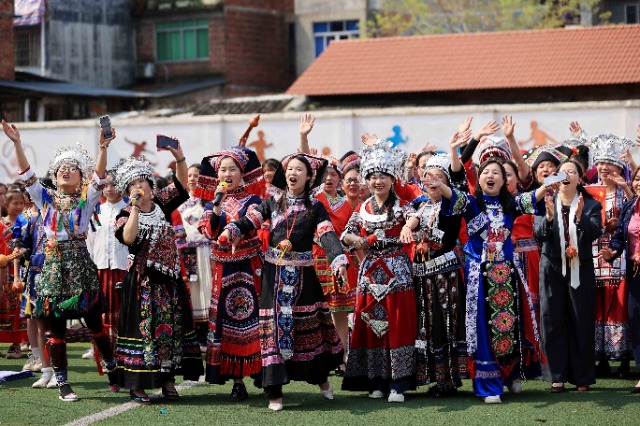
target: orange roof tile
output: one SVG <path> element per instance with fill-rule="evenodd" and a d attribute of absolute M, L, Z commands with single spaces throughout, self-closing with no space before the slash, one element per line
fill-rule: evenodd
<path fill-rule="evenodd" d="M 316 96 L 470 90 L 597 85 L 640 83 L 640 24 L 535 30 L 455 34 L 334 41 L 288 89 L 286 93 Z"/>

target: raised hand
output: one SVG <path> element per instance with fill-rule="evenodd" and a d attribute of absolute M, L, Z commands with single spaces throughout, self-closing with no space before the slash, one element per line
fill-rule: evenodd
<path fill-rule="evenodd" d="M 577 205 L 576 210 L 576 220 L 579 221 L 582 215 L 583 210 L 584 206 L 584 198 L 582 194 L 580 194 Z"/>
<path fill-rule="evenodd" d="M 575 138 L 579 138 L 583 130 L 580 125 L 578 121 L 572 121 L 569 126 L 569 129 L 571 133 Z"/>
<path fill-rule="evenodd" d="M 318 155 L 318 149 L 316 148 L 310 148 L 309 150 L 309 154 L 312 156 L 317 157 Z"/>
<path fill-rule="evenodd" d="M 374 144 L 378 138 L 376 134 L 363 133 L 361 136 L 362 143 L 368 146 L 373 146 Z"/>
<path fill-rule="evenodd" d="M 553 197 L 549 195 L 546 195 L 544 201 L 545 199 L 545 206 L 546 210 L 545 217 L 547 221 L 548 222 L 552 222 L 554 218 L 555 210 L 554 212 L 555 207 L 554 204 Z"/>
<path fill-rule="evenodd" d="M 475 140 L 479 140 L 484 136 L 488 136 L 494 134 L 500 127 L 495 120 L 491 120 L 486 124 L 482 127 L 476 131 L 474 138 Z"/>
<path fill-rule="evenodd" d="M 450 141 L 450 147 L 453 149 L 460 147 L 465 146 L 470 138 L 472 133 L 470 129 L 468 129 L 462 132 L 459 131 L 455 133 L 452 137 Z"/>
<path fill-rule="evenodd" d="M 112 141 L 116 138 L 116 129 L 112 127 L 112 136 L 109 138 L 105 138 L 104 135 L 104 130 L 101 129 L 100 133 L 99 142 L 99 146 L 102 148 L 108 148 L 108 147 Z"/>
<path fill-rule="evenodd" d="M 468 117 L 460 123 L 458 131 L 460 133 L 462 133 L 470 129 L 471 123 L 472 125 L 473 118 L 474 117 L 470 116 Z"/>
<path fill-rule="evenodd" d="M 622 188 L 627 187 L 627 183 L 625 179 L 616 172 L 613 172 L 611 177 L 610 180 L 614 182 L 617 186 Z"/>
<path fill-rule="evenodd" d="M 20 134 L 17 128 L 14 124 L 10 124 L 8 123 L 4 120 L 2 120 L 2 125 L 4 132 L 6 135 L 13 143 L 20 142 Z"/>
<path fill-rule="evenodd" d="M 437 146 L 434 145 L 429 142 L 427 142 L 424 146 L 419 149 L 417 153 L 420 154 L 420 153 L 429 151 L 430 152 L 434 152 L 437 150 Z"/>
<path fill-rule="evenodd" d="M 507 138 L 512 137 L 514 133 L 515 123 L 513 123 L 512 116 L 508 116 L 506 115 L 502 117 L 502 129 L 503 133 Z"/>
<path fill-rule="evenodd" d="M 301 135 L 308 135 L 312 130 L 315 123 L 315 119 L 312 115 L 307 113 L 308 114 L 305 114 L 301 117 L 300 126 L 299 130 Z"/>
<path fill-rule="evenodd" d="M 417 155 L 414 153 L 410 153 L 407 158 L 406 162 L 405 163 L 405 168 L 408 169 L 414 169 L 414 168 L 416 165 L 416 161 Z"/>

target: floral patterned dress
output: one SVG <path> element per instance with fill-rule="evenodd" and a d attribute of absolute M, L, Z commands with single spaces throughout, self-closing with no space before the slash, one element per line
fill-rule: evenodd
<path fill-rule="evenodd" d="M 152 211 L 146 213 L 140 212 L 137 238 L 129 247 L 130 258 L 123 286 L 117 346 L 118 384 L 128 389 L 145 389 L 161 387 L 164 382 L 181 373 L 186 380 L 196 380 L 203 372 L 202 357 L 196 339 L 189 295 L 185 284 L 181 277 L 180 262 L 176 244 L 176 234 L 170 221 L 172 213 L 189 197 L 178 181 L 154 194 Z M 123 233 L 132 208 L 127 206 L 116 216 L 115 237 L 124 244 Z"/>

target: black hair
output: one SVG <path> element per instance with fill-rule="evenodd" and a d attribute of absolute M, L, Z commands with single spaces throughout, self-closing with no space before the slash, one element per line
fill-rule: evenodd
<path fill-rule="evenodd" d="M 192 168 L 197 168 L 200 172 L 200 167 L 202 166 L 198 163 L 195 163 L 191 164 L 188 168 L 188 170 Z"/>
<path fill-rule="evenodd" d="M 302 155 L 296 155 L 291 157 L 289 161 L 296 159 L 304 164 L 309 178 L 305 182 L 303 193 L 304 206 L 306 211 L 305 216 L 309 220 L 312 216 L 313 212 L 312 208 L 311 193 L 311 181 L 313 177 L 313 170 L 308 160 Z M 286 214 L 287 202 L 287 196 L 282 196 L 277 204 L 277 209 L 281 214 Z"/>
<path fill-rule="evenodd" d="M 270 167 L 276 170 L 281 166 L 281 164 L 278 160 L 273 158 L 268 158 L 270 159 L 266 159 L 262 164 L 262 168 L 266 167 Z"/>
<path fill-rule="evenodd" d="M 159 176 L 157 176 L 153 179 L 155 179 L 155 188 L 159 190 L 164 188 L 168 186 L 169 184 L 168 180 L 166 178 Z M 153 186 L 150 181 L 150 185 L 153 189 Z"/>
<path fill-rule="evenodd" d="M 421 151 L 417 156 L 415 162 L 416 167 L 419 165 L 420 159 L 426 155 L 435 155 L 435 152 L 433 151 Z"/>
<path fill-rule="evenodd" d="M 577 191 L 586 199 L 593 199 L 593 197 L 584 187 L 582 183 L 583 175 L 584 177 L 584 172 L 580 163 L 580 162 L 572 157 L 571 159 L 565 161 L 561 166 L 568 163 L 574 164 L 577 170 L 580 179 L 577 187 Z"/>
<path fill-rule="evenodd" d="M 512 213 L 515 209 L 515 197 L 507 191 L 506 172 L 501 161 L 495 158 L 491 158 L 485 161 L 479 168 L 477 182 L 474 194 L 479 208 L 484 212 L 486 211 L 486 204 L 484 198 L 484 194 L 480 185 L 480 176 L 485 169 L 491 164 L 497 164 L 501 171 L 503 179 L 503 184 L 498 195 L 499 201 L 503 209 L 503 213 Z"/>

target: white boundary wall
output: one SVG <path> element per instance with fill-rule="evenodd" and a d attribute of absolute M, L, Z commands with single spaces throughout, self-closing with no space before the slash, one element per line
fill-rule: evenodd
<path fill-rule="evenodd" d="M 504 114 L 511 114 L 517 124 L 515 132 L 517 141 L 525 141 L 531 137 L 531 121 L 536 121 L 539 129 L 558 142 L 571 137 L 568 128 L 570 121 L 577 119 L 589 134 L 615 133 L 634 140 L 640 120 L 640 100 L 569 103 L 496 105 L 342 110 L 312 112 L 316 117 L 316 124 L 309 138 L 311 146 L 330 151 L 332 155 L 339 157 L 348 150 L 361 148 L 360 134 L 364 132 L 374 133 L 382 137 L 392 137 L 394 126 L 400 126 L 402 137 L 409 140 L 399 145 L 408 151 L 414 151 L 429 141 L 445 151 L 449 139 L 463 119 L 469 115 L 474 115 L 473 129 L 477 129 L 491 119 L 499 121 Z M 197 116 L 183 115 L 166 118 L 149 118 L 144 116 L 112 117 L 112 124 L 117 129 L 118 137 L 109 148 L 109 166 L 113 165 L 119 158 L 131 155 L 134 147 L 125 142 L 125 138 L 136 142 L 147 141 L 148 158 L 157 164 L 157 170 L 164 174 L 172 158 L 168 152 L 155 153 L 155 135 L 159 133 L 178 137 L 181 141 L 189 164 L 199 162 L 205 155 L 235 144 L 248 125 L 251 115 Z M 99 128 L 97 119 L 88 120 L 35 123 L 17 123 L 28 158 L 37 174 L 43 176 L 50 160 L 58 148 L 79 142 L 95 156 L 97 152 Z M 257 130 L 263 131 L 265 140 L 274 145 L 265 151 L 265 157 L 280 158 L 296 150 L 299 139 L 298 129 L 301 112 L 262 114 L 259 127 L 252 132 L 249 143 L 257 139 Z M 0 182 L 12 182 L 17 176 L 17 168 L 12 143 L 1 133 Z M 522 146 L 527 149 L 533 145 L 532 140 Z M 636 159 L 640 158 L 640 150 L 633 154 Z"/>

